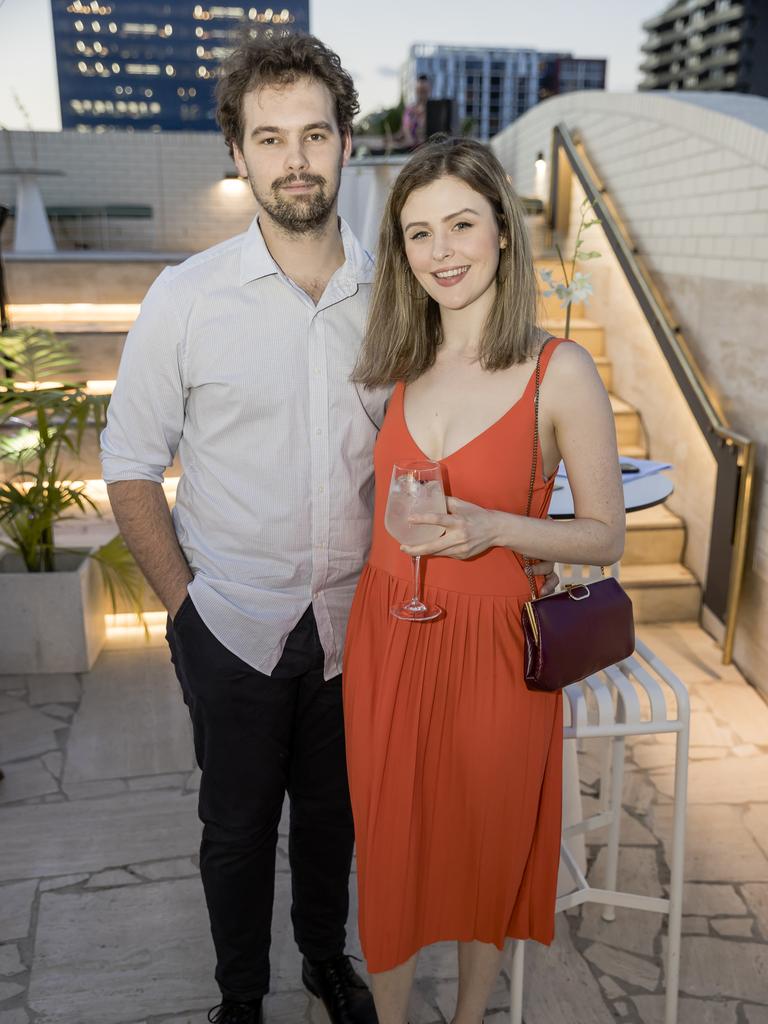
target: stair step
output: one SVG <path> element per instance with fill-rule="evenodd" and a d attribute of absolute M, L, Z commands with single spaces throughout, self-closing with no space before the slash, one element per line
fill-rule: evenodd
<path fill-rule="evenodd" d="M 542 292 L 547 289 L 546 283 L 539 279 L 539 320 L 549 320 L 555 323 L 559 323 L 561 333 L 565 320 L 565 310 L 561 308 L 560 301 L 556 295 L 546 296 Z M 580 301 L 572 304 L 572 318 L 586 318 L 586 306 L 584 302 Z"/>
<path fill-rule="evenodd" d="M 619 455 L 633 458 L 646 459 L 648 458 L 648 450 L 646 444 L 625 444 L 619 443 Z"/>
<path fill-rule="evenodd" d="M 678 563 L 632 564 L 625 565 L 622 561 L 620 575 L 622 585 L 632 600 L 635 619 L 638 623 L 697 620 L 700 611 L 701 591 L 698 581 L 686 567 Z"/>
<path fill-rule="evenodd" d="M 651 508 L 629 513 L 627 517 L 627 527 L 625 548 L 622 560 L 622 566 L 637 565 L 649 565 L 663 563 L 679 563 L 683 556 L 685 541 L 685 523 L 662 504 Z"/>
<path fill-rule="evenodd" d="M 639 414 L 634 407 L 613 395 L 609 395 L 616 425 L 617 438 L 619 445 L 640 445 L 643 441 L 642 425 Z"/>
<path fill-rule="evenodd" d="M 592 356 L 606 390 L 611 391 L 613 380 L 613 364 L 606 356 Z"/>
<path fill-rule="evenodd" d="M 604 336 L 604 329 L 601 325 L 582 317 L 572 317 L 570 325 L 570 339 L 580 344 L 594 356 L 601 356 L 605 355 Z M 543 317 L 539 320 L 542 328 L 557 337 L 562 337 L 565 325 L 565 318 L 562 314 L 558 317 L 551 318 Z"/>

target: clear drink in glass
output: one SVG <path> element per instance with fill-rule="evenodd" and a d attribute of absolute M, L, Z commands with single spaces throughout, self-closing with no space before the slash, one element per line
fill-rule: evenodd
<path fill-rule="evenodd" d="M 394 465 L 385 515 L 385 529 L 402 544 L 417 545 L 436 540 L 444 531 L 443 527 L 437 525 L 409 523 L 408 519 L 411 515 L 428 513 L 443 514 L 447 511 L 440 464 L 427 460 L 404 462 Z M 391 608 L 391 614 L 397 618 L 412 621 L 430 621 L 440 616 L 444 610 L 438 606 L 425 604 L 421 597 L 420 556 L 412 556 L 413 574 L 413 595 L 410 601 Z"/>

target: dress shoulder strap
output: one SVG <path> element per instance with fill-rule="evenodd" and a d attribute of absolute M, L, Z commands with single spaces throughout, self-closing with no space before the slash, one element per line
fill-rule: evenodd
<path fill-rule="evenodd" d="M 563 343 L 572 344 L 574 343 L 568 339 L 551 336 L 545 341 L 540 350 L 538 359 L 539 365 L 539 380 L 543 379 L 550 360 L 558 347 Z"/>

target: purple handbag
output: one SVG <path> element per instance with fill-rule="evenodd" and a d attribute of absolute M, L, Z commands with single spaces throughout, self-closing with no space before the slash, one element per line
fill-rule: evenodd
<path fill-rule="evenodd" d="M 526 558 L 524 564 L 532 595 L 522 609 L 522 624 L 524 640 L 524 676 L 527 688 L 534 691 L 555 692 L 631 655 L 635 646 L 632 601 L 614 577 L 606 577 L 595 582 L 571 584 L 564 590 L 541 598 L 537 598 L 532 563 Z M 539 423 L 538 417 L 541 352 L 537 361 L 534 404 L 535 416 L 532 467 L 526 515 L 530 516 L 538 451 Z"/>

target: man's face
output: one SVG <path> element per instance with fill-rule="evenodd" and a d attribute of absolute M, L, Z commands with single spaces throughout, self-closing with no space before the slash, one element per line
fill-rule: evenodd
<path fill-rule="evenodd" d="M 333 98 L 325 85 L 308 78 L 301 78 L 291 85 L 262 87 L 248 92 L 243 99 L 244 136 L 242 146 L 234 145 L 234 158 L 239 173 L 248 178 L 253 194 L 264 211 L 277 225 L 294 234 L 310 233 L 322 229 L 334 213 L 342 168 L 349 158 L 351 147 L 349 134 L 342 138 L 337 124 Z"/>

